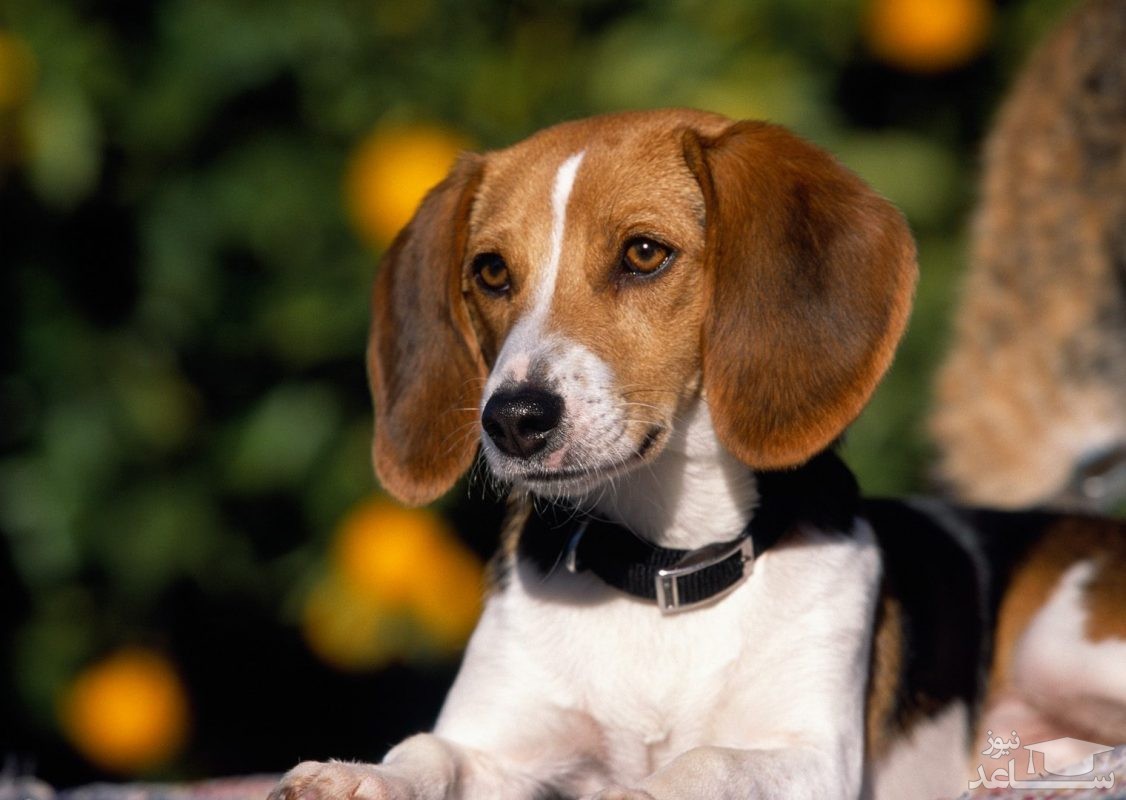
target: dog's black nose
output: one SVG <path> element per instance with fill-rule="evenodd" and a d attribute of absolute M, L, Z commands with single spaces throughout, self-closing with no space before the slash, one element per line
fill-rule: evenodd
<path fill-rule="evenodd" d="M 497 448 L 509 456 L 526 458 L 545 448 L 552 432 L 559 426 L 563 411 L 563 399 L 558 395 L 540 388 L 524 387 L 512 391 L 498 390 L 488 399 L 482 414 L 482 426 Z"/>

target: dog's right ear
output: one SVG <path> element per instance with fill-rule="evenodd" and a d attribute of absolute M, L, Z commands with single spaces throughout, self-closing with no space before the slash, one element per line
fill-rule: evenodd
<path fill-rule="evenodd" d="M 399 234 L 383 258 L 373 291 L 373 314 L 367 360 L 375 417 L 373 461 L 378 478 L 389 492 L 404 503 L 428 503 L 447 491 L 471 465 L 478 444 L 477 408 L 486 370 L 462 292 L 462 272 L 470 209 L 483 172 L 483 158 L 464 154 L 444 181 L 429 192 L 407 227 Z"/>

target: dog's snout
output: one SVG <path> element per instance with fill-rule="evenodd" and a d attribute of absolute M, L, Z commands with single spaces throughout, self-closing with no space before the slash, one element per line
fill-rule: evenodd
<path fill-rule="evenodd" d="M 552 432 L 559 426 L 563 413 L 563 400 L 559 395 L 539 388 L 526 387 L 511 391 L 499 390 L 492 395 L 484 407 L 481 420 L 483 429 L 499 450 L 510 456 L 526 459 L 546 446 Z"/>

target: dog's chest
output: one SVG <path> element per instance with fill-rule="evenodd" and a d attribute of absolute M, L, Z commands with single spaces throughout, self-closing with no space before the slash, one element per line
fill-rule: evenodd
<path fill-rule="evenodd" d="M 806 717 L 826 711 L 809 705 L 801 693 L 793 690 L 793 675 L 804 675 L 814 697 L 831 683 L 835 692 L 865 685 L 853 669 L 856 652 L 845 653 L 833 645 L 841 629 L 864 630 L 870 613 L 869 578 L 875 578 L 871 554 L 848 544 L 829 548 L 827 557 L 811 559 L 796 549 L 770 556 L 773 562 L 713 607 L 663 617 L 653 604 L 628 598 L 587 575 L 554 574 L 548 579 L 528 565 L 521 565 L 506 592 L 506 625 L 515 675 L 538 684 L 538 691 L 553 704 L 595 722 L 600 739 L 598 757 L 621 783 L 640 779 L 681 753 L 702 745 L 748 746 L 768 732 L 782 732 L 800 727 Z M 855 638 L 847 649 L 865 649 L 866 635 Z M 841 567 L 861 565 L 859 573 Z"/>
<path fill-rule="evenodd" d="M 615 772 L 644 776 L 676 754 L 709 739 L 717 717 L 721 715 L 725 687 L 738 682 L 745 654 L 747 620 L 739 620 L 735 603 L 679 617 L 662 617 L 654 605 L 627 598 L 588 576 L 559 575 L 552 578 L 552 600 L 560 593 L 574 593 L 578 603 L 544 602 L 533 587 L 531 594 L 521 587 L 514 589 L 525 596 L 515 606 L 512 622 L 530 673 L 538 676 L 556 703 L 594 719 L 601 733 L 605 761 L 616 766 Z M 533 582 L 541 577 L 530 569 L 521 579 Z"/>

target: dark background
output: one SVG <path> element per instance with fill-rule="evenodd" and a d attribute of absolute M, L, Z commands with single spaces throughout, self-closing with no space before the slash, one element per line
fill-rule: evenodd
<path fill-rule="evenodd" d="M 356 635 L 382 654 L 328 659 L 310 646 L 305 612 L 311 593 L 335 568 L 331 549 L 349 512 L 377 492 L 368 462 L 370 416 L 363 364 L 369 284 L 381 249 L 400 220 L 380 205 L 411 203 L 444 168 L 459 140 L 478 148 L 500 147 L 562 119 L 625 108 L 684 105 L 781 122 L 828 148 L 905 210 L 919 239 L 922 281 L 910 333 L 889 378 L 848 439 L 846 453 L 869 492 L 898 493 L 925 488 L 929 452 L 920 424 L 955 299 L 981 139 L 1005 87 L 1030 48 L 1071 5 L 1063 0 L 725 0 L 502 2 L 451 0 L 160 0 L 144 3 L 5 0 L 0 15 L 0 745 L 9 769 L 65 786 L 105 778 L 183 778 L 284 770 L 301 758 L 378 758 L 390 743 L 431 723 L 456 666 L 456 651 L 428 646 L 424 624 L 399 606 Z M 135 646 L 157 655 L 191 708 L 182 743 L 124 766 L 101 763 L 68 722 L 66 701 L 81 675 Z M 500 516 L 496 503 L 476 487 L 460 487 L 438 506 L 440 513 L 481 559 L 491 553 Z M 418 581 L 443 580 L 420 560 Z M 390 180 L 374 162 L 406 169 Z"/>

